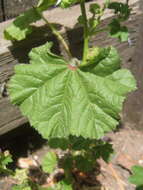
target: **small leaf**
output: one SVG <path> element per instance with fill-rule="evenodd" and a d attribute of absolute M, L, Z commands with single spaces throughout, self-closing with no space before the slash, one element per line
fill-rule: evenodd
<path fill-rule="evenodd" d="M 105 7 L 108 7 L 110 3 L 111 0 L 104 0 L 104 3 Z"/>
<path fill-rule="evenodd" d="M 84 138 L 80 136 L 78 137 L 74 136 L 70 136 L 70 139 L 69 140 L 71 144 L 72 149 L 75 150 L 89 150 L 91 142 L 92 144 L 95 143 L 96 140 L 86 139 L 84 139 Z"/>
<path fill-rule="evenodd" d="M 15 67 L 16 74 L 11 78 L 9 85 L 9 92 L 12 102 L 20 106 L 22 113 L 27 116 L 32 126 L 36 128 L 43 137 L 47 139 L 52 138 L 67 138 L 71 135 L 80 136 L 87 138 L 99 139 L 105 135 L 105 133 L 114 129 L 118 123 L 119 116 L 119 112 L 121 112 L 123 102 L 126 94 L 137 88 L 136 87 L 135 80 L 131 73 L 127 69 L 114 70 L 104 77 L 88 72 L 81 71 L 80 68 L 74 67 L 62 59 L 50 53 L 48 48 L 46 54 L 45 47 L 49 47 L 49 43 L 38 48 L 34 48 L 30 54 L 32 60 L 30 65 L 21 64 Z"/>
<path fill-rule="evenodd" d="M 66 158 L 65 156 L 62 166 L 64 169 L 64 170 L 68 170 L 69 171 L 70 170 L 71 171 L 73 167 L 73 156 L 67 156 Z"/>
<path fill-rule="evenodd" d="M 55 189 L 51 187 L 46 187 L 48 188 L 39 186 L 37 190 L 55 190 Z"/>
<path fill-rule="evenodd" d="M 6 151 L 4 152 L 0 152 L 0 173 L 9 175 L 13 175 L 13 171 L 12 170 L 7 168 L 7 165 L 12 162 L 13 162 L 12 157 L 9 153 L 10 152 Z"/>
<path fill-rule="evenodd" d="M 69 181 L 65 179 L 65 180 L 60 181 L 56 186 L 55 189 L 58 190 L 73 190 L 72 185 L 72 183 L 71 185 Z"/>
<path fill-rule="evenodd" d="M 15 173 L 13 178 L 17 180 L 20 184 L 24 184 L 25 181 L 27 181 L 28 175 L 28 170 L 26 169 L 17 169 L 16 168 Z"/>
<path fill-rule="evenodd" d="M 57 1 L 55 0 L 39 0 L 38 2 L 37 9 L 41 12 L 46 10 L 53 5 L 55 5 Z"/>
<path fill-rule="evenodd" d="M 42 162 L 42 168 L 44 172 L 48 173 L 52 173 L 56 167 L 57 165 L 57 157 L 55 153 L 53 152 L 48 152 L 44 158 Z"/>
<path fill-rule="evenodd" d="M 87 62 L 87 66 L 83 67 L 82 70 L 93 73 L 100 76 L 106 76 L 112 73 L 120 68 L 121 61 L 119 55 L 117 51 L 114 47 L 110 46 L 112 47 L 104 48 L 94 48 L 90 50 L 89 51 L 88 59 Z M 88 65 L 89 63 L 89 67 Z"/>
<path fill-rule="evenodd" d="M 124 21 L 128 19 L 130 14 L 131 10 L 128 5 L 128 4 L 123 3 L 119 2 L 111 2 L 108 6 L 109 9 L 113 9 L 116 15 L 117 13 L 118 15 L 118 19 L 119 17 L 120 21 Z"/>
<path fill-rule="evenodd" d="M 37 21 L 41 19 L 41 17 L 40 13 L 43 11 L 47 10 L 48 8 L 56 3 L 56 0 L 39 0 L 37 7 L 33 8 L 30 9 L 21 14 L 19 15 L 21 16 L 16 17 L 16 19 L 5 29 L 4 34 L 5 39 L 10 40 L 15 40 L 19 41 L 25 39 L 27 36 L 28 35 L 32 33 L 33 29 L 33 28 L 32 24 Z"/>
<path fill-rule="evenodd" d="M 40 15 L 37 13 L 36 9 L 32 8 L 28 10 L 19 16 L 5 29 L 4 34 L 5 38 L 8 40 L 17 40 L 19 41 L 25 39 L 27 35 L 31 33 L 32 31 L 32 26 L 31 24 L 41 19 Z"/>
<path fill-rule="evenodd" d="M 81 14 L 78 18 L 79 25 L 80 24 L 84 24 L 84 20 L 82 15 Z"/>
<path fill-rule="evenodd" d="M 143 167 L 136 165 L 137 166 L 133 166 L 132 169 L 132 174 L 133 172 L 132 176 L 129 177 L 130 184 L 131 183 L 137 185 L 138 187 L 143 186 Z"/>
<path fill-rule="evenodd" d="M 112 155 L 113 155 L 114 151 L 112 147 L 112 144 L 103 142 L 101 141 L 96 147 L 95 145 L 95 149 L 93 150 L 95 150 L 94 155 L 95 153 L 95 159 L 102 158 L 105 162 L 109 162 Z"/>
<path fill-rule="evenodd" d="M 101 10 L 100 9 L 100 5 L 96 3 L 92 4 L 90 4 L 90 7 L 89 11 L 93 14 L 99 14 Z"/>
<path fill-rule="evenodd" d="M 60 6 L 63 8 L 67 8 L 73 5 L 78 2 L 80 1 L 78 0 L 63 0 L 60 2 Z"/>
<path fill-rule="evenodd" d="M 94 165 L 94 161 L 89 159 L 87 158 L 89 157 L 85 157 L 83 156 L 79 155 L 74 158 L 74 159 L 76 163 L 76 167 L 81 171 L 86 172 L 88 172 L 92 170 Z"/>
<path fill-rule="evenodd" d="M 22 184 L 18 185 L 14 185 L 12 188 L 12 190 L 32 190 L 30 186 L 27 185 L 29 184 Z"/>
<path fill-rule="evenodd" d="M 12 157 L 9 153 L 8 151 L 6 154 L 6 150 L 4 153 L 0 153 L 0 164 L 2 167 L 6 167 L 9 163 L 13 162 Z"/>
<path fill-rule="evenodd" d="M 109 25 L 110 32 L 110 36 L 114 38 L 118 38 L 121 42 L 127 41 L 129 36 L 128 30 L 126 26 L 121 26 L 119 21 L 117 19 L 113 19 L 111 23 Z"/>
<path fill-rule="evenodd" d="M 59 148 L 63 150 L 66 150 L 68 147 L 69 143 L 68 139 L 60 138 L 51 138 L 50 140 L 49 138 L 48 144 L 50 147 L 55 149 Z"/>

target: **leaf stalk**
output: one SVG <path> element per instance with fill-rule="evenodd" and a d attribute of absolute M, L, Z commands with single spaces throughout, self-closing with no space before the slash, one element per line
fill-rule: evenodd
<path fill-rule="evenodd" d="M 62 36 L 53 25 L 54 24 L 49 23 L 49 21 L 44 17 L 42 13 L 40 13 L 37 9 L 38 14 L 40 14 L 41 18 L 47 25 L 51 30 L 52 32 L 57 38 L 63 46 L 63 47 L 65 50 L 70 60 L 72 57 L 72 55 L 70 51 L 69 47 L 66 42 Z"/>
<path fill-rule="evenodd" d="M 88 55 L 89 43 L 89 37 L 88 26 L 88 22 L 86 13 L 85 4 L 85 0 L 81 0 L 80 5 L 82 15 L 83 19 L 84 29 L 84 37 L 83 35 L 84 39 L 84 43 L 83 52 L 83 57 L 81 65 L 84 66 L 82 65 L 86 65 L 87 55 Z"/>

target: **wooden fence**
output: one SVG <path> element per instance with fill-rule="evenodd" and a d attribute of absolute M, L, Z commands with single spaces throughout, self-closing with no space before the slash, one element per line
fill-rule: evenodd
<path fill-rule="evenodd" d="M 27 9 L 31 7 L 37 3 L 37 0 L 0 0 L 0 20 L 1 22 L 9 19 L 15 17 Z"/>

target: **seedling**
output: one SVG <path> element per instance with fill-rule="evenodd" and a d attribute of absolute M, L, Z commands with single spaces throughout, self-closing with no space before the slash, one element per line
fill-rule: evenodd
<path fill-rule="evenodd" d="M 107 162 L 111 152 L 113 152 L 111 145 L 101 140 L 107 132 L 114 130 L 119 123 L 120 119 L 119 113 L 122 111 L 122 105 L 128 93 L 136 89 L 136 83 L 134 78 L 129 70 L 121 68 L 121 60 L 116 49 L 112 46 L 99 48 L 100 47 L 89 47 L 89 42 L 92 36 L 103 31 L 107 32 L 110 37 L 116 38 L 122 42 L 128 40 L 129 36 L 127 27 L 122 23 L 129 18 L 131 10 L 128 5 L 128 2 L 124 3 L 118 2 L 110 2 L 110 0 L 106 0 L 100 5 L 97 3 L 91 3 L 89 10 L 91 15 L 88 19 L 84 0 L 61 0 L 57 2 L 54 0 L 39 0 L 38 5 L 30 9 L 16 18 L 10 26 L 4 32 L 6 40 L 24 40 L 33 30 L 32 24 L 38 20 L 43 20 L 57 38 L 64 48 L 68 58 L 55 54 L 51 52 L 52 42 L 48 42 L 41 46 L 32 49 L 29 54 L 30 64 L 22 64 L 15 66 L 15 74 L 10 80 L 8 86 L 8 90 L 12 104 L 18 105 L 23 115 L 27 117 L 30 123 L 43 137 L 49 141 L 49 145 L 53 148 L 63 148 L 66 152 L 61 159 L 53 152 L 49 152 L 43 162 L 43 170 L 48 173 L 52 173 L 54 169 L 60 165 L 64 170 L 64 178 L 49 189 L 56 189 L 69 190 L 74 189 L 75 180 L 74 171 L 80 171 L 85 172 L 90 171 L 95 167 L 97 158 L 101 157 Z M 56 27 L 52 24 L 44 17 L 43 12 L 52 6 L 58 5 L 62 8 L 68 8 L 78 2 L 81 9 L 81 14 L 77 20 L 83 27 L 83 53 L 81 61 L 71 55 L 70 49 L 61 34 L 57 31 Z M 106 27 L 101 28 L 102 17 L 108 9 L 113 11 L 114 17 Z"/>

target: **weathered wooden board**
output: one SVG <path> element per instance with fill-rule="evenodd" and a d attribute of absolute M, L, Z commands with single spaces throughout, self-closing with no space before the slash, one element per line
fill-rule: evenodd
<path fill-rule="evenodd" d="M 53 36 L 47 32 L 47 28 L 40 22 L 36 23 L 39 27 L 42 26 L 41 29 L 35 30 L 33 36 L 29 36 L 29 38 L 21 43 L 15 43 L 13 46 L 11 42 L 3 40 L 2 33 L 4 29 L 11 21 L 0 24 L 0 83 L 2 84 L 9 79 L 9 77 L 14 73 L 13 69 L 15 64 L 22 63 L 27 63 L 28 59 L 27 60 L 27 55 L 31 48 L 44 43 L 48 40 L 56 41 L 56 45 L 54 48 L 54 52 L 62 52 L 62 47 L 60 47 L 54 36 Z M 103 33 L 98 35 L 91 40 L 91 44 L 102 46 L 108 45 L 112 45 L 116 46 L 123 59 L 123 67 L 131 68 L 131 66 L 136 63 L 132 61 L 137 43 L 138 38 L 139 34 L 139 29 L 141 21 L 143 17 L 142 12 L 139 6 L 139 0 L 130 0 L 131 4 L 133 8 L 132 14 L 130 20 L 126 23 L 130 30 L 130 37 L 132 44 L 129 45 L 128 42 L 120 43 L 116 40 L 111 38 L 107 38 L 107 34 L 103 32 Z M 68 10 L 62 10 L 58 8 L 57 9 L 49 10 L 45 15 L 49 20 L 55 23 L 62 23 L 63 25 L 59 27 L 64 36 L 68 41 L 72 52 L 74 56 L 80 58 L 81 56 L 83 40 L 82 37 L 82 29 L 78 26 L 74 27 L 76 22 L 76 20 L 80 13 L 79 6 L 75 6 Z M 17 127 L 26 122 L 26 119 L 22 117 L 18 109 L 14 106 L 9 103 L 8 97 L 0 97 L 0 134 L 3 134 L 8 131 L 12 129 Z M 107 14 L 103 21 L 103 25 L 106 25 L 112 17 L 111 14 Z M 39 33 L 43 33 L 43 37 L 39 37 Z M 88 7 L 90 3 L 87 3 L 87 9 Z M 126 105 L 124 109 L 128 109 Z M 143 63 L 142 66 L 143 69 Z M 143 106 L 143 100 L 142 103 Z"/>
<path fill-rule="evenodd" d="M 0 22 L 4 21 L 3 20 L 3 15 L 2 4 L 1 0 L 0 1 Z"/>
<path fill-rule="evenodd" d="M 134 53 L 132 57 L 132 60 L 129 67 L 132 72 L 135 76 L 137 80 L 138 90 L 133 93 L 130 94 L 125 104 L 124 109 L 123 121 L 124 125 L 134 128 L 138 129 L 143 130 L 143 17 L 140 17 L 140 21 L 138 35 L 136 47 Z M 143 12 L 143 1 L 141 0 L 139 3 L 140 11 Z"/>
<path fill-rule="evenodd" d="M 15 17 L 26 10 L 30 8 L 37 3 L 38 0 L 6 0 L 2 1 L 4 2 L 5 18 L 6 20 L 11 18 Z"/>

